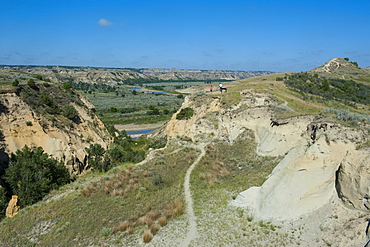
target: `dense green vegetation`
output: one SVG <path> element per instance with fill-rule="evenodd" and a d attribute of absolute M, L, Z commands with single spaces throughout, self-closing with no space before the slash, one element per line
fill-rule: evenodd
<path fill-rule="evenodd" d="M 16 153 L 11 155 L 11 161 L 9 166 L 5 171 L 4 180 L 10 187 L 12 194 L 17 195 L 21 198 L 21 205 L 26 206 L 35 203 L 48 194 L 51 189 L 56 189 L 70 181 L 70 176 L 68 171 L 64 165 L 55 159 L 49 157 L 49 155 L 45 153 L 41 147 L 35 148 L 30 148 L 26 146 L 21 150 L 17 150 Z"/>
<path fill-rule="evenodd" d="M 6 189 L 1 186 L 0 187 L 0 216 L 1 214 L 0 219 L 5 216 L 6 207 L 8 206 L 8 202 L 9 200 L 7 196 L 7 192 Z"/>
<path fill-rule="evenodd" d="M 132 140 L 130 136 L 124 131 L 119 133 L 113 126 L 109 126 L 108 128 L 110 132 L 114 136 L 114 140 L 108 150 L 104 150 L 100 144 L 90 144 L 89 148 L 85 148 L 88 154 L 88 163 L 91 168 L 96 171 L 102 172 L 106 172 L 112 168 L 121 164 L 126 163 L 137 163 L 141 161 L 145 158 L 146 152 L 151 148 L 160 148 L 165 146 L 167 141 L 165 138 L 161 139 L 156 139 L 150 140 L 143 137 L 136 140 Z"/>
<path fill-rule="evenodd" d="M 356 103 L 367 105 L 370 105 L 370 86 L 350 80 L 344 80 L 332 78 L 322 78 L 317 75 L 318 74 L 312 75 L 306 72 L 304 73 L 298 73 L 285 76 L 284 80 L 285 84 L 299 91 L 303 95 L 308 94 L 317 95 L 328 101 L 335 100 L 343 103 L 347 105 L 356 107 Z"/>
<path fill-rule="evenodd" d="M 37 113 L 42 115 L 52 122 L 56 126 L 63 129 L 67 126 L 71 126 L 75 123 L 79 124 L 80 120 L 77 111 L 70 103 L 73 103 L 82 107 L 86 107 L 80 99 L 79 95 L 74 91 L 65 87 L 64 88 L 60 87 L 53 83 L 43 82 L 44 81 L 37 82 L 33 79 L 29 79 L 26 84 L 19 84 L 16 88 L 16 92 L 22 99 L 25 102 Z"/>
<path fill-rule="evenodd" d="M 79 83 L 77 84 L 72 84 L 73 88 L 83 91 L 88 98 L 96 108 L 96 113 L 106 125 L 122 124 L 133 123 L 137 124 L 156 123 L 169 120 L 173 113 L 175 113 L 181 105 L 183 101 L 183 96 L 180 94 L 154 92 L 150 93 L 144 92 L 138 92 L 134 88 L 121 85 L 115 86 L 111 86 L 104 84 L 95 84 Z"/>
<path fill-rule="evenodd" d="M 188 107 L 181 109 L 181 111 L 176 115 L 176 119 L 181 120 L 185 119 L 185 120 L 189 119 L 193 116 L 194 112 L 194 110 L 192 108 Z"/>

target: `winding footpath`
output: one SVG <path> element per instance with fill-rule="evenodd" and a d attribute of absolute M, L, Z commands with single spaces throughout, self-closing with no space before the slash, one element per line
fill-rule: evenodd
<path fill-rule="evenodd" d="M 190 245 L 191 241 L 195 240 L 198 236 L 198 234 L 196 222 L 196 218 L 194 214 L 193 202 L 191 194 L 190 183 L 190 176 L 192 171 L 196 165 L 201 159 L 205 154 L 205 149 L 203 148 L 207 145 L 205 144 L 201 145 L 195 147 L 199 149 L 200 149 L 201 153 L 198 157 L 189 168 L 186 173 L 185 178 L 184 185 L 185 199 L 187 206 L 186 211 L 188 218 L 188 227 L 186 236 L 183 241 L 180 245 L 182 247 L 187 247 Z"/>

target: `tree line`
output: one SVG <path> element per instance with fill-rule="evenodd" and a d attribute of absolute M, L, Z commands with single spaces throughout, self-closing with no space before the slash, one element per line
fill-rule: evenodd
<path fill-rule="evenodd" d="M 313 75 L 306 72 L 301 72 L 303 73 L 298 73 L 287 75 L 283 78 L 285 84 L 297 90 L 302 94 L 307 94 L 305 93 L 321 96 L 325 100 L 336 100 L 348 105 L 355 106 L 356 103 L 365 104 L 370 104 L 370 86 L 350 80 L 346 80 L 333 78 L 324 78 L 320 77 L 316 74 Z"/>

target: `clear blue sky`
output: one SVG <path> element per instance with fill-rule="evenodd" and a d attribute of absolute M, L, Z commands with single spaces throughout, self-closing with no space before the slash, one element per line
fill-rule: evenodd
<path fill-rule="evenodd" d="M 358 63 L 360 67 L 370 66 L 370 0 L 251 0 L 187 0 L 175 1 L 155 0 L 151 1 L 129 0 L 0 0 L 0 64 L 61 65 L 146 68 L 217 69 L 240 70 L 265 70 L 286 72 L 290 71 L 298 72 L 312 69 L 336 57 L 347 57 Z"/>

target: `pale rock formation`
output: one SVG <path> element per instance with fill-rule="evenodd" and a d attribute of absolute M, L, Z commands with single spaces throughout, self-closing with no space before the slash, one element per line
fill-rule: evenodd
<path fill-rule="evenodd" d="M 196 100 L 186 100 L 181 108 L 192 107 L 195 115 L 189 120 L 176 120 L 176 113 L 166 126 L 164 134 L 171 138 L 186 136 L 197 142 L 205 142 L 215 138 L 223 139 L 231 143 L 247 129 L 254 131 L 258 155 L 283 156 L 282 160 L 275 168 L 265 183 L 260 187 L 254 187 L 240 193 L 232 204 L 236 206 L 248 208 L 256 218 L 272 221 L 280 221 L 296 219 L 321 209 L 333 201 L 340 203 L 341 198 L 347 206 L 358 209 L 367 210 L 370 205 L 369 182 L 370 169 L 366 167 L 370 160 L 368 150 L 356 150 L 356 142 L 360 143 L 366 140 L 367 133 L 357 129 L 353 129 L 325 121 L 321 116 L 298 116 L 285 119 L 275 120 L 275 108 L 285 107 L 284 103 L 280 105 L 270 97 L 268 93 L 256 93 L 247 91 L 242 93 L 243 97 L 239 104 L 223 111 L 218 97 L 213 97 L 211 101 L 198 104 Z"/>
<path fill-rule="evenodd" d="M 9 202 L 8 207 L 6 209 L 6 217 L 12 217 L 16 215 L 16 213 L 17 215 L 20 209 L 20 206 L 18 206 L 18 196 L 15 195 L 14 194 Z"/>
<path fill-rule="evenodd" d="M 348 150 L 345 158 L 341 162 L 338 169 L 337 173 L 336 188 L 339 196 L 348 207 L 362 210 L 367 211 L 370 209 L 370 166 L 369 168 L 370 160 L 370 154 L 369 150 Z"/>

